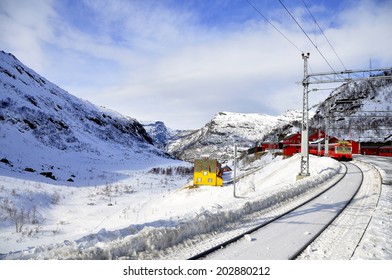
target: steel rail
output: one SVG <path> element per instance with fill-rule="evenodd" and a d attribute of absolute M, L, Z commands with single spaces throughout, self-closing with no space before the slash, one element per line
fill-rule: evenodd
<path fill-rule="evenodd" d="M 347 202 L 341 210 L 336 213 L 335 217 L 328 223 L 324 225 L 324 227 L 317 233 L 303 246 L 292 255 L 289 259 L 292 260 L 296 259 L 315 239 L 321 235 L 323 231 L 333 223 L 336 219 L 346 208 L 352 201 L 358 192 L 363 182 L 363 178 L 364 178 L 363 172 L 357 165 L 353 164 L 354 165 L 357 167 L 360 172 L 361 176 L 361 180 L 359 185 L 357 189 L 350 199 Z"/>
<path fill-rule="evenodd" d="M 299 208 L 309 203 L 337 185 L 347 174 L 348 169 L 346 164 L 342 163 L 345 169 L 344 173 L 339 180 L 335 182 L 330 186 L 321 192 L 315 195 L 303 202 L 299 205 L 281 214 L 266 222 L 264 222 L 243 233 L 232 238 L 209 249 L 195 255 L 187 259 L 189 260 L 194 260 L 201 259 L 212 253 L 225 247 L 239 240 L 245 236 L 254 232 L 266 226 L 287 215 Z M 358 167 L 361 173 L 362 178 L 361 183 L 358 187 L 354 194 L 347 203 L 325 227 L 317 234 L 315 234 L 313 238 L 293 254 L 289 259 L 295 259 L 298 255 L 302 253 L 303 250 L 321 234 L 323 230 L 329 226 L 336 218 L 347 206 L 352 200 L 358 191 L 362 183 L 363 178 L 363 174 L 362 170 Z"/>

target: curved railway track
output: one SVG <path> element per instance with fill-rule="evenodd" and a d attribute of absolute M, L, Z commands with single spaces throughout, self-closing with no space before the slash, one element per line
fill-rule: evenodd
<path fill-rule="evenodd" d="M 328 227 L 336 218 L 349 204 L 360 188 L 363 178 L 363 174 L 361 169 L 352 163 L 343 163 L 345 167 L 344 175 L 335 183 L 325 190 L 309 199 L 298 206 L 280 215 L 222 243 L 189 258 L 189 260 L 206 259 L 294 259 Z"/>

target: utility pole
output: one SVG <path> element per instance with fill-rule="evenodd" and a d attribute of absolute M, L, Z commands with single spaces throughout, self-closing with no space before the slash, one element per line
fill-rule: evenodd
<path fill-rule="evenodd" d="M 325 157 L 329 157 L 329 131 L 330 111 L 330 107 L 326 107 L 328 108 L 327 116 L 326 116 L 325 133 L 325 140 L 324 155 Z"/>
<path fill-rule="evenodd" d="M 318 144 L 317 142 L 318 148 L 317 155 L 320 156 L 321 156 L 321 145 L 320 141 L 321 137 L 321 132 L 319 128 L 318 130 Z"/>
<path fill-rule="evenodd" d="M 309 94 L 308 88 L 309 84 L 308 67 L 308 60 L 311 53 L 306 54 L 302 53 L 302 57 L 304 61 L 304 78 L 302 82 L 303 86 L 303 103 L 302 118 L 301 141 L 301 153 L 300 168 L 300 172 L 297 177 L 297 180 L 305 177 L 310 175 L 309 172 L 309 154 L 308 150 L 309 146 L 309 139 L 308 135 L 309 133 L 308 128 L 309 130 L 308 107 L 308 92 Z"/>
<path fill-rule="evenodd" d="M 237 178 L 236 177 L 237 161 L 237 146 L 235 143 L 234 150 L 234 172 L 233 189 L 233 196 L 236 197 L 236 182 Z"/>

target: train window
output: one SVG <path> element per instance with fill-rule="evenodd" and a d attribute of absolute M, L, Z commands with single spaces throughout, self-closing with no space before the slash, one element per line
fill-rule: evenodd
<path fill-rule="evenodd" d="M 352 148 L 348 147 L 337 146 L 336 148 L 336 152 L 339 153 L 351 153 L 351 149 Z"/>

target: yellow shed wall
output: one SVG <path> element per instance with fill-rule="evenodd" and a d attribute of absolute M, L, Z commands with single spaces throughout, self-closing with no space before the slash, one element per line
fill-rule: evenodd
<path fill-rule="evenodd" d="M 194 185 L 203 185 L 222 186 L 223 184 L 223 180 L 214 173 L 212 173 L 207 171 L 204 171 L 200 172 L 194 172 Z M 205 172 L 207 173 L 205 176 Z"/>

